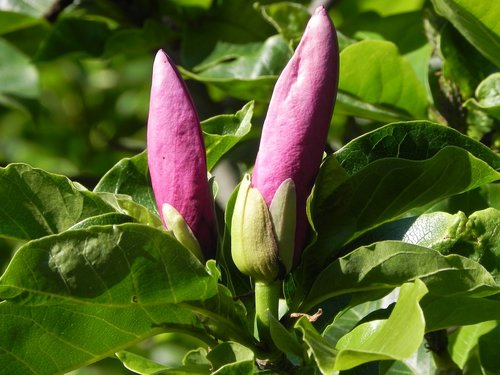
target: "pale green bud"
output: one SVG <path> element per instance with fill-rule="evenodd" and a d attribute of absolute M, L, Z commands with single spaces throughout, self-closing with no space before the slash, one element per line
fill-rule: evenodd
<path fill-rule="evenodd" d="M 251 187 L 250 178 L 247 174 L 240 185 L 233 213 L 231 229 L 232 247 L 232 257 L 238 269 L 243 273 L 251 277 L 256 281 L 268 282 L 273 281 L 280 275 L 280 271 L 285 270 L 287 274 L 291 270 L 293 263 L 296 220 L 296 200 L 295 185 L 291 179 L 285 180 L 278 188 L 269 208 L 267 206 L 261 193 L 255 188 Z"/>
<path fill-rule="evenodd" d="M 296 194 L 295 185 L 292 179 L 288 177 L 278 188 L 273 198 L 269 207 L 278 249 L 279 258 L 287 273 L 291 270 L 293 263 L 295 245 L 296 223 Z"/>
<path fill-rule="evenodd" d="M 204 258 L 198 241 L 183 217 L 174 207 L 166 203 L 162 207 L 162 211 L 164 220 L 170 233 L 186 248 L 202 262 L 204 262 Z"/>
<path fill-rule="evenodd" d="M 277 278 L 280 268 L 278 256 L 278 247 L 275 240 L 273 226 L 268 208 L 262 196 L 258 190 L 251 187 L 250 182 L 250 177 L 245 175 L 238 192 L 232 217 L 231 232 L 231 252 L 234 263 L 241 272 L 257 281 L 264 282 L 271 282 Z"/>

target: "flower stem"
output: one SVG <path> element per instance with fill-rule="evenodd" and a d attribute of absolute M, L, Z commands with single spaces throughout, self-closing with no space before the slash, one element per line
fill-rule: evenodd
<path fill-rule="evenodd" d="M 276 349 L 271 338 L 269 313 L 275 318 L 278 319 L 278 312 L 279 300 L 281 285 L 281 281 L 278 280 L 270 283 L 260 282 L 259 281 L 255 282 L 255 297 L 256 319 L 256 324 L 259 340 L 271 351 Z"/>

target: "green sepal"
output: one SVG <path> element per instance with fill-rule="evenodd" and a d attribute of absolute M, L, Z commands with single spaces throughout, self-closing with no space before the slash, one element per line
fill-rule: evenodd
<path fill-rule="evenodd" d="M 286 269 L 286 273 L 290 273 L 293 263 L 295 242 L 296 220 L 296 190 L 293 180 L 289 178 L 282 182 L 282 183 L 276 191 L 269 208 L 277 244 L 279 257 L 281 262 Z"/>
<path fill-rule="evenodd" d="M 189 226 L 186 222 L 182 216 L 174 207 L 169 204 L 165 203 L 162 207 L 162 211 L 164 219 L 170 233 L 186 248 L 194 255 L 204 264 L 204 257 L 200 247 L 199 243 Z"/>
<path fill-rule="evenodd" d="M 231 252 L 233 260 L 237 268 L 244 274 L 251 277 L 256 281 L 267 282 L 271 282 L 277 278 L 280 267 L 278 256 L 278 247 L 275 240 L 273 226 L 268 208 L 262 196 L 258 190 L 251 187 L 249 175 L 246 175 L 240 185 L 239 191 L 236 200 L 232 218 L 231 231 Z"/>

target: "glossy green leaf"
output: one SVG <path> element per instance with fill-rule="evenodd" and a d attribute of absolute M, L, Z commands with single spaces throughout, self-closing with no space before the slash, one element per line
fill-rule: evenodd
<path fill-rule="evenodd" d="M 233 374 L 250 375 L 254 373 L 254 353 L 246 347 L 235 342 L 229 342 L 231 341 L 222 343 L 217 346 L 207 355 L 207 359 L 212 363 L 213 367 L 216 371 L 212 372 L 213 374 L 222 375 L 231 375 Z"/>
<path fill-rule="evenodd" d="M 500 344 L 500 326 L 499 324 L 491 331 L 480 337 L 479 340 L 478 350 L 481 362 L 481 366 L 488 375 L 496 375 L 500 374 L 499 362 L 497 349 Z"/>
<path fill-rule="evenodd" d="M 453 339 L 450 343 L 450 353 L 454 362 L 462 369 L 468 358 L 470 353 L 478 343 L 478 338 L 496 327 L 497 323 L 493 321 L 487 321 L 472 325 L 466 326 L 458 328 L 458 333 L 453 333 Z"/>
<path fill-rule="evenodd" d="M 481 82 L 477 88 L 475 93 L 476 99 L 470 99 L 464 104 L 469 108 L 473 108 L 482 110 L 498 120 L 500 120 L 500 73 L 494 73 Z"/>
<path fill-rule="evenodd" d="M 426 323 L 426 331 L 433 331 L 454 326 L 470 325 L 492 320 L 500 320 L 500 301 L 497 299 L 491 299 L 462 296 L 458 296 L 442 297 L 436 298 L 429 296 L 429 298 L 425 298 L 422 302 Z"/>
<path fill-rule="evenodd" d="M 473 45 L 486 57 L 498 66 L 500 66 L 500 56 L 498 53 L 498 47 L 500 44 L 500 24 L 497 22 L 500 17 L 500 3 L 496 1 L 489 1 L 477 2 L 473 0 L 432 0 L 433 5 L 438 13 L 449 20 L 464 36 Z"/>
<path fill-rule="evenodd" d="M 216 279 L 207 272 L 204 266 L 176 241 L 165 232 L 137 224 L 124 224 L 71 231 L 29 242 L 18 250 L 0 281 L 0 299 L 7 299 L 0 304 L 1 325 L 3 334 L 0 338 L 0 366 L 9 373 L 47 373 L 64 372 L 97 360 L 170 327 L 180 329 L 189 329 L 191 333 L 203 337 L 205 331 L 190 310 L 176 305 L 181 302 L 208 299 L 216 293 Z"/>
<path fill-rule="evenodd" d="M 100 198 L 80 185 L 72 182 L 63 176 L 52 174 L 39 169 L 35 169 L 23 164 L 12 164 L 5 168 L 0 168 L 0 196 L 4 199 L 0 211 L 0 236 L 24 240 L 34 239 L 51 234 L 55 234 L 63 231 L 83 220 L 94 216 L 115 211 Z"/>
<path fill-rule="evenodd" d="M 323 374 L 333 374 L 335 370 L 335 362 L 337 351 L 333 345 L 332 345 L 318 333 L 312 324 L 306 317 L 301 317 L 296 323 L 294 327 L 302 333 L 302 338 L 311 351 L 318 367 Z"/>
<path fill-rule="evenodd" d="M 442 72 L 443 76 L 458 86 L 461 95 L 463 99 L 467 99 L 471 97 L 479 84 L 484 79 L 492 72 L 496 70 L 496 66 L 480 54 L 475 49 L 455 28 L 448 24 L 440 31 L 440 49 L 444 59 L 443 63 Z"/>
<path fill-rule="evenodd" d="M 473 140 L 451 128 L 426 121 L 414 121 L 410 122 L 401 122 L 389 124 L 354 139 L 335 153 L 335 157 L 348 174 L 352 175 L 371 163 L 379 159 L 393 157 L 414 160 L 422 160 L 430 158 L 447 146 L 456 146 L 465 149 L 476 157 L 485 161 L 494 169 L 500 170 L 500 157 L 482 144 Z"/>
<path fill-rule="evenodd" d="M 126 351 L 121 351 L 114 354 L 122 362 L 125 367 L 135 373 L 147 375 L 159 374 L 170 375 L 180 375 L 189 374 L 206 375 L 210 374 L 209 368 L 210 368 L 209 363 L 203 364 L 186 364 L 182 366 L 172 368 L 158 363 L 142 356 Z"/>
<path fill-rule="evenodd" d="M 427 374 L 435 374 L 436 370 L 436 366 L 433 360 L 432 355 L 426 347 L 424 343 L 422 343 L 417 351 L 409 358 L 399 361 L 384 361 L 380 362 L 380 369 L 379 375 L 421 375 L 422 373 Z"/>
<path fill-rule="evenodd" d="M 366 40 L 346 47 L 340 54 L 340 67 L 339 92 L 349 94 L 373 105 L 379 105 L 388 109 L 399 112 L 402 119 L 418 118 L 426 118 L 428 104 L 426 91 L 410 64 L 398 53 L 398 49 L 393 43 L 385 41 Z"/>
<path fill-rule="evenodd" d="M 251 128 L 251 120 L 253 115 L 254 103 L 249 102 L 240 110 L 233 115 L 221 115 L 213 117 L 202 122 L 202 127 L 207 157 L 207 168 L 211 171 L 221 157 L 239 142 L 244 136 L 248 134 Z"/>
<path fill-rule="evenodd" d="M 486 295 L 500 292 L 500 287 L 495 282 L 492 276 L 478 263 L 458 255 L 452 255 L 444 256 L 438 252 L 430 249 L 406 243 L 394 241 L 385 241 L 362 247 L 335 261 L 328 266 L 316 277 L 308 295 L 303 302 L 302 309 L 306 311 L 325 300 L 338 295 L 364 291 L 389 290 L 404 283 L 419 279 L 426 284 L 431 294 L 443 296 L 457 294 Z"/>
<path fill-rule="evenodd" d="M 120 351 L 115 353 L 116 357 L 123 363 L 125 367 L 135 373 L 147 375 L 154 374 L 159 372 L 163 370 L 167 370 L 167 367 L 149 359 L 134 353 L 126 351 Z"/>
<path fill-rule="evenodd" d="M 253 100 L 268 101 L 277 78 L 282 69 L 290 58 L 292 53 L 286 41 L 278 34 L 267 39 L 264 43 L 258 42 L 242 45 L 219 42 L 210 56 L 191 70 L 180 69 L 183 75 L 189 78 L 212 85 L 234 97 L 245 100 Z"/>
<path fill-rule="evenodd" d="M 472 214 L 467 218 L 462 212 L 454 215 L 440 212 L 419 216 L 403 236 L 403 241 L 435 249 L 444 254 L 453 253 L 467 257 L 479 263 L 484 267 L 494 276 L 496 280 L 500 280 L 500 234 L 496 228 L 500 228 L 500 211 L 493 208 L 489 208 Z"/>
<path fill-rule="evenodd" d="M 121 213 L 113 212 L 95 216 L 83 220 L 77 223 L 67 230 L 75 230 L 88 228 L 92 226 L 100 226 L 105 225 L 120 224 L 134 222 L 133 218 L 127 215 Z"/>
<path fill-rule="evenodd" d="M 339 340 L 336 346 L 338 351 L 335 366 L 336 370 L 349 369 L 364 363 L 376 360 L 391 359 L 401 360 L 410 357 L 419 347 L 423 338 L 425 323 L 422 311 L 418 303 L 423 296 L 428 292 L 424 283 L 417 279 L 414 283 L 401 285 L 399 298 L 388 320 L 378 320 L 361 324 Z"/>
<path fill-rule="evenodd" d="M 294 333 L 290 332 L 271 314 L 269 314 L 269 321 L 271 337 L 274 343 L 278 349 L 287 354 L 291 354 L 301 359 L 303 355 L 303 348 L 297 339 Z"/>
<path fill-rule="evenodd" d="M 277 3 L 264 5 L 260 5 L 260 9 L 264 18 L 286 39 L 292 41 L 300 39 L 311 16 L 307 8 L 303 5 L 292 2 L 279 2 Z"/>
<path fill-rule="evenodd" d="M 149 179 L 149 176 L 146 151 L 143 152 L 131 158 L 125 158 L 121 160 L 105 174 L 96 186 L 93 192 L 105 192 L 128 195 L 136 202 L 147 208 L 153 212 L 157 212 L 157 208 Z"/>
<path fill-rule="evenodd" d="M 39 96 L 38 77 L 38 72 L 36 68 L 30 61 L 29 57 L 22 53 L 0 37 L 0 82 L 3 82 L 0 86 L 0 96 L 11 95 L 23 98 L 36 98 Z"/>
<path fill-rule="evenodd" d="M 307 252 L 311 258 L 307 262 L 319 264 L 337 251 L 345 243 L 357 237 L 367 230 L 397 217 L 413 208 L 426 205 L 449 196 L 460 193 L 499 179 L 500 174 L 483 161 L 476 158 L 463 149 L 451 146 L 444 148 L 431 158 L 423 161 L 408 160 L 400 158 L 385 158 L 373 162 L 344 181 L 333 191 L 328 187 L 323 187 L 322 179 L 330 179 L 328 168 L 329 162 L 326 160 L 317 179 L 310 208 L 311 215 L 317 235 L 316 243 Z"/>

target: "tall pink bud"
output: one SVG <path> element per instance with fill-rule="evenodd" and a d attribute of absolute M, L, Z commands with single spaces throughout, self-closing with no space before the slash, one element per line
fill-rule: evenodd
<path fill-rule="evenodd" d="M 161 49 L 157 54 L 154 62 L 147 133 L 148 162 L 152 185 L 159 212 L 166 225 L 162 212 L 164 212 L 164 204 L 168 204 L 180 213 L 198 241 L 204 256 L 209 259 L 215 256 L 216 236 L 215 214 L 210 189 L 207 178 L 206 155 L 199 120 L 194 107 L 192 99 L 175 65 Z"/>
<path fill-rule="evenodd" d="M 275 86 L 263 128 L 261 140 L 251 182 L 253 187 L 259 190 L 269 207 L 278 188 L 286 179 L 291 178 L 295 185 L 297 200 L 296 227 L 294 261 L 297 262 L 305 242 L 308 228 L 306 212 L 306 200 L 311 191 L 321 162 L 338 86 L 338 45 L 335 29 L 324 7 L 318 7 L 311 18 L 300 42 L 293 56 L 281 74 Z"/>

